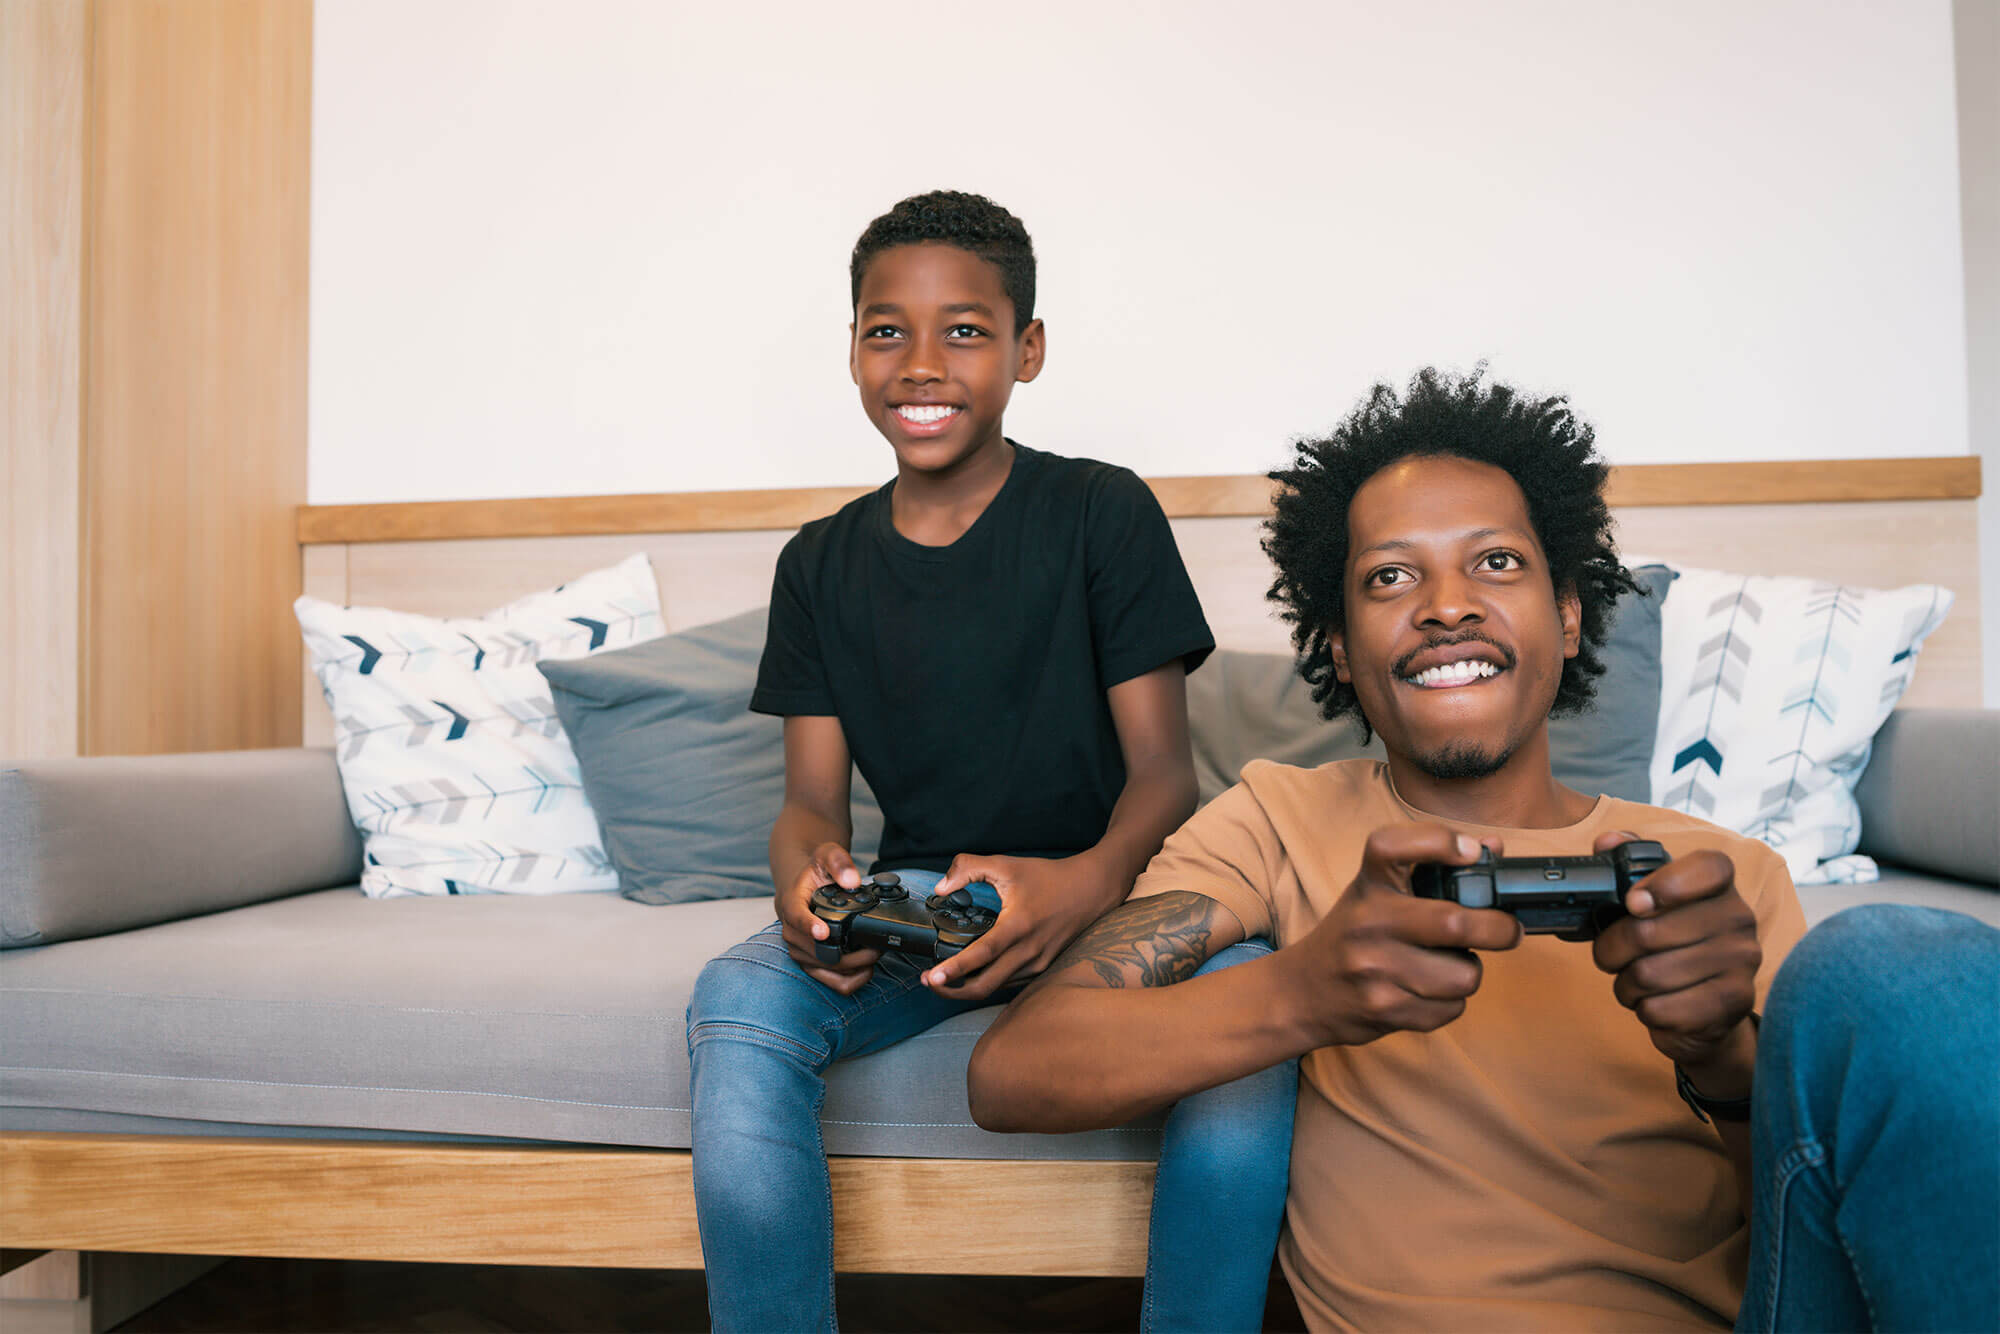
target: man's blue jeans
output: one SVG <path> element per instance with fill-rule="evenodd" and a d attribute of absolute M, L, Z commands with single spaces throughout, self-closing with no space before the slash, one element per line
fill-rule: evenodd
<path fill-rule="evenodd" d="M 885 953 L 865 987 L 844 998 L 807 976 L 789 957 L 775 923 L 707 964 L 697 982 L 687 1014 L 693 1089 L 693 1175 L 713 1326 L 718 1331 L 835 1329 L 831 1184 L 818 1122 L 831 1062 L 880 1050 L 977 1005 L 940 997 L 920 983 L 919 966 Z M 1296 1061 L 1183 1100 L 1168 1117 L 1155 1191 L 1145 1296 L 1147 1329 L 1259 1329 L 1286 1190 L 1296 1087 Z M 1202 971 L 1208 972 L 1270 952 L 1260 940 L 1219 952 Z M 899 873 L 913 894 L 924 895 L 941 876 L 914 870 Z M 975 899 L 997 909 L 998 897 L 984 884 L 971 886 Z M 940 1228 L 949 1228 L 950 1201 L 940 1200 Z M 1017 1226 L 1031 1233 L 1037 1222 L 1024 1216 Z"/>
<path fill-rule="evenodd" d="M 1841 912 L 1809 933 L 1786 960 L 1772 988 L 1760 1033 L 1752 1122 L 1756 1181 L 1749 1282 L 1736 1327 L 1741 1331 L 2000 1330 L 2000 990 L 2000 932 L 1962 915 L 1925 908 L 1875 905 Z"/>

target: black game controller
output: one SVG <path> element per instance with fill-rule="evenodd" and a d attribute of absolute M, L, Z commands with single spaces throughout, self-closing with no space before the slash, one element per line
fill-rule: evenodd
<path fill-rule="evenodd" d="M 956 954 L 984 934 L 998 918 L 996 912 L 976 904 L 968 891 L 962 888 L 945 895 L 933 895 L 922 901 L 913 901 L 895 873 L 883 871 L 851 890 L 835 884 L 819 886 L 812 896 L 811 911 L 831 928 L 827 940 L 815 942 L 815 953 L 820 962 L 834 965 L 844 953 L 868 949 L 892 951 L 914 959 L 936 962 Z"/>
<path fill-rule="evenodd" d="M 1478 862 L 1467 867 L 1427 863 L 1412 868 L 1412 890 L 1416 897 L 1451 900 L 1468 907 L 1495 908 L 1515 914 L 1526 933 L 1555 934 L 1560 940 L 1589 941 L 1625 913 L 1624 896 L 1635 883 L 1668 863 L 1663 846 L 1651 841 L 1629 841 L 1601 855 L 1557 857 L 1494 858 L 1490 848 L 1483 848 Z"/>

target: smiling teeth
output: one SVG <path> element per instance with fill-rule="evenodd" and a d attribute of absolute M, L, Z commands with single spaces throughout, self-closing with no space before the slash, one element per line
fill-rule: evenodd
<path fill-rule="evenodd" d="M 1477 660 L 1468 660 L 1438 666 L 1408 678 L 1411 683 L 1422 686 L 1454 685 L 1497 675 L 1500 669 L 1490 663 Z"/>
<path fill-rule="evenodd" d="M 894 410 L 905 420 L 914 424 L 933 424 L 959 412 L 957 407 L 941 405 L 904 405 Z"/>

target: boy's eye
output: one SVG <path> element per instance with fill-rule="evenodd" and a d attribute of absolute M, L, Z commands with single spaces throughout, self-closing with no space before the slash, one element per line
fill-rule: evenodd
<path fill-rule="evenodd" d="M 976 326 L 963 324 L 953 326 L 946 331 L 946 337 L 953 339 L 970 339 L 984 336 L 984 330 Z"/>
<path fill-rule="evenodd" d="M 864 340 L 900 337 L 902 332 L 894 326 L 884 325 L 876 325 L 868 328 L 864 331 L 862 336 Z"/>

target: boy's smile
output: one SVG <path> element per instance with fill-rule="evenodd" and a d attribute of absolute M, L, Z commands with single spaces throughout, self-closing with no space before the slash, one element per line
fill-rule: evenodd
<path fill-rule="evenodd" d="M 1041 368 L 1044 344 L 1041 321 L 1034 319 L 1018 337 L 1014 334 L 1015 312 L 996 267 L 971 252 L 943 242 L 895 246 L 875 256 L 862 277 L 849 361 L 866 412 L 897 454 L 900 473 L 916 472 L 941 479 L 1006 458 L 1002 420 L 1014 383 L 1032 380 Z"/>
<path fill-rule="evenodd" d="M 1351 554 L 1345 580 L 1346 626 L 1329 638 L 1339 679 L 1353 685 L 1363 714 L 1392 754 L 1392 768 L 1408 765 L 1435 780 L 1481 778 L 1497 771 L 1544 731 L 1566 659 L 1578 651 L 1581 609 L 1573 593 L 1559 598 L 1519 486 L 1500 468 L 1451 456 L 1409 457 L 1379 471 L 1357 490 L 1348 511 Z"/>

